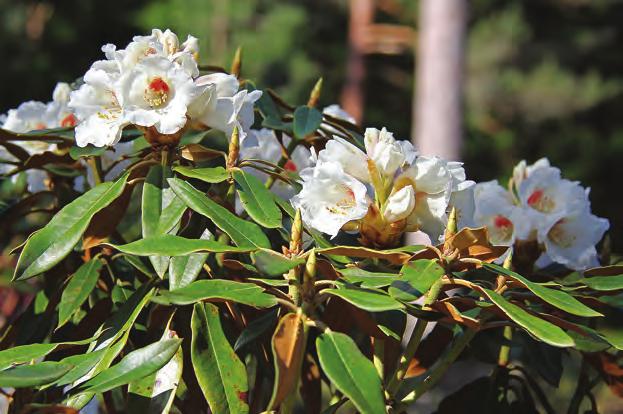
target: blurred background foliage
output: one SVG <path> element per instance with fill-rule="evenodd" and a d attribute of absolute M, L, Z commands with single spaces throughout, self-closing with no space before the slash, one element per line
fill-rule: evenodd
<path fill-rule="evenodd" d="M 620 51 L 623 43 L 623 0 L 472 0 L 470 5 L 465 82 L 465 136 L 463 156 L 469 177 L 475 180 L 506 179 L 517 160 L 533 161 L 545 155 L 571 179 L 576 179 L 591 187 L 594 213 L 611 219 L 614 251 L 623 251 L 622 193 L 617 190 L 617 178 L 623 176 L 623 55 Z M 171 28 L 182 36 L 190 32 L 201 39 L 201 62 L 227 67 L 238 44 L 244 47 L 243 74 L 262 87 L 271 87 L 291 102 L 304 102 L 315 80 L 321 75 L 325 81 L 321 104 L 339 102 L 341 88 L 347 78 L 346 63 L 348 52 L 348 0 L 131 0 L 0 1 L 0 49 L 2 54 L 0 108 L 2 112 L 28 99 L 49 100 L 56 81 L 70 81 L 81 75 L 92 61 L 101 58 L 100 45 L 111 42 L 123 47 L 135 33 L 148 33 L 152 27 Z M 364 125 L 385 126 L 404 139 L 410 136 L 414 64 L 417 58 L 411 49 L 396 54 L 366 54 Z M 377 0 L 376 22 L 413 26 L 417 37 L 417 0 Z"/>

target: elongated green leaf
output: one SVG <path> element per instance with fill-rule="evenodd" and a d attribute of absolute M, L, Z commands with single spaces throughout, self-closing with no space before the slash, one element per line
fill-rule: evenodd
<path fill-rule="evenodd" d="M 73 366 L 73 368 L 59 379 L 55 381 L 55 385 L 60 386 L 66 385 L 75 382 L 89 373 L 96 364 L 102 360 L 108 350 L 109 349 L 104 348 L 97 351 L 83 354 L 74 355 L 63 359 L 60 362 L 68 364 Z"/>
<path fill-rule="evenodd" d="M 210 183 L 219 183 L 224 181 L 229 178 L 229 172 L 224 168 L 219 166 L 210 168 L 192 168 L 180 166 L 177 166 L 172 169 L 176 172 L 187 177 L 199 179 L 199 180 Z"/>
<path fill-rule="evenodd" d="M 93 216 L 120 196 L 125 186 L 129 174 L 126 174 L 114 183 L 104 183 L 97 186 L 67 205 L 56 214 L 45 227 L 32 234 L 26 243 L 18 261 L 15 271 L 14 280 L 23 280 L 37 275 L 49 269 L 58 263 L 71 251 L 87 228 Z"/>
<path fill-rule="evenodd" d="M 270 243 L 266 235 L 262 232 L 261 228 L 254 223 L 244 220 L 236 216 L 226 209 L 213 201 L 191 185 L 179 179 L 169 179 L 170 186 L 180 198 L 185 202 L 188 207 L 212 220 L 214 224 L 230 236 L 233 241 L 240 247 L 259 247 L 270 248 Z"/>
<path fill-rule="evenodd" d="M 404 305 L 384 292 L 379 290 L 366 289 L 353 286 L 346 286 L 339 289 L 325 289 L 320 292 L 339 297 L 359 308 L 372 312 L 380 312 L 390 310 L 404 309 Z"/>
<path fill-rule="evenodd" d="M 246 345 L 250 343 L 267 331 L 270 327 L 274 325 L 277 319 L 278 309 L 275 308 L 249 323 L 237 339 L 234 345 L 234 351 L 237 351 Z"/>
<path fill-rule="evenodd" d="M 281 227 L 282 214 L 280 210 L 275 203 L 273 195 L 258 178 L 240 169 L 233 170 L 233 177 L 239 187 L 238 193 L 243 206 L 251 218 L 261 225 L 267 228 L 276 228 Z"/>
<path fill-rule="evenodd" d="M 517 273 L 494 264 L 490 263 L 482 263 L 484 267 L 496 273 L 502 274 L 522 284 L 540 298 L 551 305 L 569 313 L 580 316 L 589 317 L 603 316 L 602 314 L 590 308 L 579 301 L 572 296 L 565 292 L 548 288 L 536 283 L 530 281 Z"/>
<path fill-rule="evenodd" d="M 208 253 L 195 253 L 187 255 L 172 257 L 169 270 L 169 289 L 172 291 L 186 286 L 193 282 L 198 276 L 204 264 L 208 257 Z M 201 240 L 209 240 L 213 238 L 213 236 L 207 228 L 200 237 Z"/>
<path fill-rule="evenodd" d="M 182 348 L 180 347 L 168 363 L 157 371 L 149 375 L 131 383 L 128 388 L 128 398 L 127 411 L 135 413 L 158 414 L 164 414 L 168 413 L 172 405 L 179 382 L 182 374 L 183 362 Z M 177 337 L 176 333 L 166 328 L 162 340 Z"/>
<path fill-rule="evenodd" d="M 585 278 L 578 280 L 578 283 L 584 284 L 592 289 L 599 291 L 608 291 L 623 290 L 623 275 L 617 275 L 615 276 L 597 276 Z"/>
<path fill-rule="evenodd" d="M 334 332 L 327 332 L 319 336 L 316 341 L 316 346 L 321 367 L 331 381 L 344 395 L 348 397 L 362 414 L 381 414 L 386 412 L 385 402 L 383 397 L 380 379 L 371 361 L 363 355 L 353 340 L 345 334 Z"/>
<path fill-rule="evenodd" d="M 317 250 L 317 253 L 327 255 L 335 255 L 352 257 L 371 258 L 377 258 L 382 259 L 394 264 L 398 264 L 402 265 L 410 260 L 412 254 L 408 252 L 404 252 L 399 249 L 383 250 L 377 250 L 365 247 L 355 246 L 335 246 L 333 247 L 328 247 Z"/>
<path fill-rule="evenodd" d="M 92 145 L 88 145 L 84 147 L 72 146 L 69 150 L 69 154 L 73 160 L 77 160 L 84 157 L 96 156 L 101 156 L 107 149 L 107 147 L 96 147 Z"/>
<path fill-rule="evenodd" d="M 314 132 L 322 123 L 322 114 L 317 109 L 307 106 L 300 106 L 294 111 L 293 131 L 296 138 L 301 139 Z"/>
<path fill-rule="evenodd" d="M 360 284 L 361 287 L 368 288 L 379 288 L 388 286 L 400 276 L 398 274 L 388 273 L 371 272 L 366 270 L 355 267 L 348 267 L 350 268 L 340 269 L 338 271 L 342 276 L 346 280 L 350 283 L 356 284 Z"/>
<path fill-rule="evenodd" d="M 242 252 L 248 252 L 255 249 L 249 246 L 241 247 L 230 246 L 213 240 L 189 239 L 183 237 L 171 235 L 161 235 L 135 241 L 124 245 L 119 245 L 107 244 L 110 246 L 124 253 L 140 256 L 162 255 L 177 256 L 181 256 L 201 252 L 211 252 L 222 253 L 229 252 L 233 253 Z"/>
<path fill-rule="evenodd" d="M 244 365 L 237 356 L 224 334 L 221 324 L 218 307 L 210 304 L 195 304 L 193 311 L 191 323 L 192 334 L 191 351 L 191 357 L 196 377 L 212 412 L 216 414 L 242 414 L 250 412 L 247 400 L 248 387 L 246 370 Z"/>
<path fill-rule="evenodd" d="M 182 288 L 172 291 L 161 291 L 159 295 L 153 298 L 154 302 L 165 304 L 186 305 L 201 301 L 212 300 L 220 301 L 227 300 L 236 302 L 260 308 L 272 307 L 277 303 L 274 296 L 264 292 L 263 288 L 251 283 L 245 283 L 227 280 L 212 279 L 210 280 L 202 280 L 196 281 Z"/>
<path fill-rule="evenodd" d="M 171 169 L 160 165 L 155 165 L 150 168 L 143 186 L 141 215 L 142 221 L 142 234 L 144 238 L 159 236 L 165 234 L 175 228 L 186 208 L 184 203 L 169 187 L 167 180 L 173 176 Z M 166 272 L 169 264 L 169 257 L 165 255 L 154 255 L 149 258 L 157 274 L 162 278 Z"/>
<path fill-rule="evenodd" d="M 391 285 L 388 291 L 391 296 L 402 301 L 409 302 L 415 301 L 424 295 L 436 281 L 440 279 L 445 273 L 443 268 L 434 260 L 421 259 L 405 264 L 401 270 L 401 276 L 395 281 Z"/>
<path fill-rule="evenodd" d="M 14 364 L 21 364 L 41 358 L 50 353 L 60 346 L 71 345 L 84 345 L 93 342 L 98 336 L 96 336 L 84 340 L 69 342 L 39 344 L 31 344 L 18 346 L 0 351 L 0 371 Z"/>
<path fill-rule="evenodd" d="M 103 371 L 79 387 L 86 392 L 104 392 L 144 377 L 160 369 L 171 360 L 177 351 L 181 343 L 181 339 L 167 339 L 149 345 L 145 347 L 131 352 L 127 355 L 117 364 L 108 369 Z"/>
<path fill-rule="evenodd" d="M 0 387 L 11 387 L 16 388 L 37 386 L 52 383 L 70 371 L 74 366 L 64 363 L 46 361 L 32 365 L 23 365 L 12 368 L 6 370 L 0 371 Z"/>
<path fill-rule="evenodd" d="M 62 327 L 69 319 L 80 307 L 88 297 L 95 286 L 99 277 L 99 272 L 103 265 L 102 261 L 98 259 L 94 259 L 81 266 L 71 278 L 62 295 L 58 310 L 59 314 L 58 328 Z"/>
<path fill-rule="evenodd" d="M 570 347 L 574 345 L 574 340 L 559 327 L 530 314 L 520 307 L 509 302 L 503 297 L 497 293 L 491 290 L 482 288 L 482 290 L 489 298 L 497 306 L 512 320 L 535 337 L 548 344 L 559 347 Z"/>
<path fill-rule="evenodd" d="M 259 249 L 252 254 L 253 263 L 262 274 L 269 276 L 280 276 L 299 265 L 303 264 L 305 260 L 301 258 L 291 258 L 269 249 Z"/>

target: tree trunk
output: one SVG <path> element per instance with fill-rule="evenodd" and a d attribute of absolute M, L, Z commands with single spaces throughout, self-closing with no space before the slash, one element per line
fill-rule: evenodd
<path fill-rule="evenodd" d="M 416 85 L 414 96 L 414 122 L 412 126 L 412 136 L 419 151 L 426 155 L 436 155 L 451 160 L 456 160 L 460 158 L 462 131 L 462 87 L 464 63 L 464 52 L 467 6 L 467 0 L 420 0 L 419 21 L 419 43 L 417 52 Z"/>

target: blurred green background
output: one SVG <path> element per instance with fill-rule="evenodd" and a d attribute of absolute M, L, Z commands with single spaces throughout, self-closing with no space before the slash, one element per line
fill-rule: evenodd
<path fill-rule="evenodd" d="M 623 24 L 623 1 L 616 0 L 471 0 L 467 45 L 465 139 L 463 158 L 469 177 L 477 181 L 508 177 L 514 164 L 524 158 L 531 162 L 545 155 L 564 171 L 565 176 L 591 187 L 594 212 L 611 220 L 614 251 L 623 251 L 623 221 L 619 216 L 623 201 L 616 178 L 623 176 Z M 263 87 L 272 87 L 289 101 L 303 103 L 316 79 L 323 75 L 325 82 L 321 104 L 337 103 L 346 74 L 348 15 L 348 0 L 137 0 L 131 1 L 107 0 L 20 1 L 0 0 L 0 48 L 2 56 L 0 106 L 2 112 L 28 99 L 49 100 L 55 81 L 70 81 L 82 75 L 92 61 L 101 58 L 100 45 L 111 42 L 123 48 L 134 34 L 148 33 L 152 27 L 171 28 L 183 38 L 189 32 L 201 39 L 201 63 L 228 66 L 237 45 L 244 48 L 243 75 Z M 364 125 L 385 126 L 403 138 L 410 137 L 414 55 L 411 49 L 395 54 L 366 54 L 366 67 Z M 412 26 L 417 33 L 417 0 L 379 0 L 375 22 Z"/>

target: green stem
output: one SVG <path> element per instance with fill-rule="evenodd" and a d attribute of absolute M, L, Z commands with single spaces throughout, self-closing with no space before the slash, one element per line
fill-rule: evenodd
<path fill-rule="evenodd" d="M 498 365 L 501 367 L 505 367 L 508 365 L 510 353 L 510 345 L 503 344 L 500 348 L 498 359 Z M 511 326 L 505 326 L 503 333 L 504 338 L 510 342 L 512 341 L 513 333 Z"/>
<path fill-rule="evenodd" d="M 290 142 L 286 148 L 286 152 L 288 156 L 292 154 L 292 153 L 298 144 L 299 143 L 297 139 L 292 138 Z M 267 180 L 265 184 L 266 188 L 270 189 L 274 183 L 275 179 L 273 175 L 270 175 Z M 284 156 L 282 156 L 279 161 L 277 165 L 280 167 L 284 166 L 288 160 L 289 159 Z"/>
<path fill-rule="evenodd" d="M 98 158 L 92 156 L 87 158 L 87 162 L 92 172 L 94 179 L 95 185 L 99 185 L 103 182 L 102 178 L 101 163 L 100 163 Z"/>
<path fill-rule="evenodd" d="M 447 370 L 454 362 L 473 338 L 477 332 L 476 330 L 468 329 L 455 341 L 450 349 L 437 364 L 432 372 L 421 382 L 416 386 L 414 390 L 405 397 L 401 402 L 401 406 L 410 404 L 414 402 L 422 395 L 436 385 L 446 372 Z M 397 406 L 397 412 L 401 412 L 400 411 Z"/>
<path fill-rule="evenodd" d="M 406 374 L 410 362 L 413 358 L 418 348 L 425 330 L 428 323 L 426 320 L 419 318 L 408 342 L 406 347 L 401 356 L 397 367 L 386 389 L 391 396 L 395 395 L 400 385 Z M 441 278 L 431 286 L 424 303 L 422 309 L 428 308 L 431 304 L 435 302 L 441 292 L 443 284 Z"/>
<path fill-rule="evenodd" d="M 373 358 L 374 365 L 382 381 L 384 377 L 384 360 L 385 340 L 380 338 L 374 338 L 373 349 L 374 353 Z"/>

